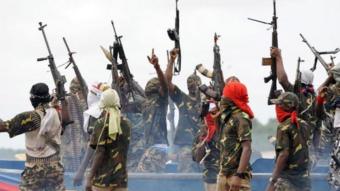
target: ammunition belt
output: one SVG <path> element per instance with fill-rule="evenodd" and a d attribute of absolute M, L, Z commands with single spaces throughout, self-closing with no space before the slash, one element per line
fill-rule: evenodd
<path fill-rule="evenodd" d="M 55 154 L 54 154 L 48 157 L 42 158 L 38 158 L 30 156 L 27 153 L 26 156 L 26 161 L 27 163 L 36 164 L 47 164 L 53 162 L 59 162 L 60 160 L 59 154 L 57 153 Z"/>

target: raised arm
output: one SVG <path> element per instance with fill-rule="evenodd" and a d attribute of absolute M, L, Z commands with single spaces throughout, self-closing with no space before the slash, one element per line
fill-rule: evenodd
<path fill-rule="evenodd" d="M 164 96 L 168 91 L 168 87 L 167 82 L 165 78 L 165 76 L 163 72 L 160 67 L 158 58 L 154 53 L 154 49 L 152 49 L 152 52 L 151 57 L 147 57 L 150 63 L 151 64 L 153 65 L 157 73 L 158 78 L 160 82 L 161 87 L 160 94 Z"/>
<path fill-rule="evenodd" d="M 165 74 L 169 89 L 170 94 L 174 93 L 175 86 L 174 85 L 172 82 L 173 73 L 173 69 L 175 61 L 179 51 L 179 49 L 175 48 L 171 50 L 170 54 L 170 58 L 168 58 L 168 63 Z"/>
<path fill-rule="evenodd" d="M 279 82 L 285 91 L 288 91 L 292 85 L 289 81 L 286 73 L 284 68 L 283 61 L 281 53 L 281 50 L 277 48 L 271 48 L 271 56 L 275 58 L 276 60 L 276 67 L 277 77 Z"/>

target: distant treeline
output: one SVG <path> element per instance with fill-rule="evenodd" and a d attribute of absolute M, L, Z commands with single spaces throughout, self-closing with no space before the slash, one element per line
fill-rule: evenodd
<path fill-rule="evenodd" d="M 25 150 L 19 149 L 8 149 L 0 148 L 0 160 L 16 160 L 15 155 L 21 153 L 25 153 Z"/>
<path fill-rule="evenodd" d="M 276 120 L 277 119 L 269 119 L 267 123 L 265 124 L 260 123 L 257 119 L 254 119 L 253 122 L 253 130 L 252 128 L 253 135 L 252 133 L 253 142 L 252 147 L 253 145 L 253 150 L 259 151 L 263 151 L 274 150 L 274 146 L 273 145 L 269 143 L 268 138 L 270 136 L 275 136 L 276 134 L 276 129 L 278 124 Z"/>

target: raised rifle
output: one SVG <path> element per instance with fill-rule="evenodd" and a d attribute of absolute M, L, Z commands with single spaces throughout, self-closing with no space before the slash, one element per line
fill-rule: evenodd
<path fill-rule="evenodd" d="M 220 36 L 215 33 L 214 38 L 214 49 L 213 47 L 214 55 L 213 74 L 212 80 L 213 86 L 214 91 L 215 91 L 221 95 L 224 87 L 224 80 L 223 73 L 221 67 L 220 49 L 217 43 L 217 39 L 218 40 Z"/>
<path fill-rule="evenodd" d="M 62 110 L 61 115 L 62 113 L 62 126 L 65 127 L 69 124 L 73 123 L 73 122 L 70 117 L 67 107 L 66 95 L 66 91 L 64 86 L 66 82 L 66 78 L 60 74 L 56 66 L 53 55 L 50 48 L 44 29 L 47 25 L 47 24 L 42 25 L 42 22 L 39 22 L 39 27 L 38 29 L 42 32 L 44 39 L 48 52 L 48 56 L 46 57 L 38 58 L 37 61 L 43 61 L 48 60 L 50 69 L 56 88 L 56 95 L 57 99 L 61 102 Z"/>
<path fill-rule="evenodd" d="M 119 85 L 119 79 L 118 70 L 117 66 L 118 64 L 115 58 L 113 57 L 112 52 L 107 50 L 101 46 L 101 48 L 106 57 L 106 58 L 112 63 L 106 67 L 111 70 L 112 78 L 112 82 L 111 87 L 116 90 L 120 98 L 122 107 L 124 108 L 126 106 L 121 102 L 123 102 L 122 98 L 122 94 L 121 89 Z"/>
<path fill-rule="evenodd" d="M 268 99 L 268 105 L 272 105 L 271 101 L 270 100 L 275 98 L 278 96 L 277 85 L 277 80 L 276 63 L 276 59 L 273 57 L 269 58 L 262 58 L 262 65 L 265 66 L 271 66 L 271 73 L 269 77 L 264 78 L 265 83 L 267 83 L 270 81 L 272 81 L 271 87 Z M 272 47 L 278 48 L 278 38 L 277 27 L 278 29 L 277 20 L 278 18 L 276 14 L 276 0 L 273 0 L 273 14 L 272 21 L 270 22 L 266 22 L 250 18 L 248 18 L 249 20 L 257 22 L 268 25 L 271 25 L 273 29 L 272 34 Z"/>
<path fill-rule="evenodd" d="M 72 64 L 75 74 L 78 80 L 81 87 L 81 91 L 83 95 L 83 97 L 86 103 L 86 107 L 88 108 L 87 96 L 88 94 L 88 87 L 86 83 L 86 82 L 82 76 L 78 67 L 72 55 L 76 53 L 71 51 L 65 38 L 64 36 L 63 39 L 65 45 L 68 52 L 69 57 L 68 64 L 65 68 L 66 69 Z"/>
<path fill-rule="evenodd" d="M 299 56 L 297 63 L 296 78 L 295 77 L 294 91 L 298 96 L 299 94 L 299 98 L 300 100 L 300 96 L 301 94 L 300 95 L 301 83 L 301 75 L 300 66 L 302 62 L 304 62 L 304 60 L 302 60 Z"/>
<path fill-rule="evenodd" d="M 177 63 L 174 66 L 174 75 L 178 75 L 180 73 L 181 69 L 181 55 L 180 38 L 179 30 L 180 28 L 180 18 L 178 6 L 178 0 L 174 0 L 176 1 L 176 13 L 175 24 L 175 28 L 173 29 L 168 29 L 167 32 L 169 37 L 173 42 L 174 40 L 175 48 L 177 48 L 179 50 L 177 59 Z"/>
<path fill-rule="evenodd" d="M 134 91 L 138 91 L 139 95 L 144 95 L 144 92 L 140 92 L 140 91 L 137 87 L 136 89 L 134 83 L 133 79 L 133 75 L 131 74 L 127 59 L 125 53 L 121 40 L 122 36 L 118 36 L 113 21 L 111 21 L 111 22 L 113 29 L 115 38 L 115 42 L 114 42 L 112 47 L 110 47 L 110 52 L 112 53 L 113 57 L 116 61 L 116 66 L 117 68 L 121 73 L 124 79 L 127 83 L 128 87 L 127 98 L 129 102 L 132 98 L 132 101 L 135 101 L 135 98 Z M 118 64 L 118 55 L 121 62 L 121 64 Z M 111 69 L 112 65 L 108 65 L 107 69 Z"/>
<path fill-rule="evenodd" d="M 335 55 L 333 54 L 337 54 L 340 50 L 339 48 L 337 48 L 333 51 L 328 51 L 320 52 L 316 50 L 314 46 L 311 46 L 304 36 L 300 33 L 301 39 L 302 37 L 302 42 L 303 42 L 307 45 L 314 55 L 315 57 L 314 64 L 312 68 L 310 69 L 313 71 L 315 71 L 317 64 L 318 60 L 320 62 L 325 69 L 327 74 L 330 68 L 328 64 L 326 62 L 322 57 L 321 55 L 330 54 Z"/>

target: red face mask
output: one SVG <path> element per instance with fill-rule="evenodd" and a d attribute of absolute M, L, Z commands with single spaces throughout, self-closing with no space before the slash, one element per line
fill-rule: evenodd
<path fill-rule="evenodd" d="M 297 113 L 296 111 L 290 112 L 285 111 L 283 108 L 277 105 L 276 104 L 275 110 L 276 108 L 276 113 L 278 122 L 282 123 L 282 121 L 283 123 L 286 119 L 291 118 L 291 122 L 292 124 L 296 124 L 298 128 L 299 126 L 297 118 Z"/>

